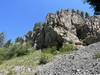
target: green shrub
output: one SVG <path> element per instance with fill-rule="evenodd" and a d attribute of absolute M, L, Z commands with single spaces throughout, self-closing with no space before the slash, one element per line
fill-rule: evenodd
<path fill-rule="evenodd" d="M 21 56 L 25 55 L 34 51 L 34 49 L 28 45 L 24 45 L 26 46 L 19 44 L 13 44 L 15 45 L 11 45 L 8 47 L 4 47 L 0 48 L 0 64 L 4 63 L 3 62 L 3 61 L 8 60 L 12 58 Z"/>
<path fill-rule="evenodd" d="M 13 72 L 12 71 L 8 71 L 7 75 L 13 75 Z"/>
<path fill-rule="evenodd" d="M 72 44 L 65 44 L 64 47 L 63 46 L 60 50 L 61 53 L 71 52 L 71 51 L 75 50 L 75 46 Z"/>
<path fill-rule="evenodd" d="M 72 40 L 67 42 L 70 44 L 73 44 L 73 41 Z"/>
<path fill-rule="evenodd" d="M 38 31 L 36 30 L 41 29 L 43 24 L 40 22 L 36 23 L 34 25 L 33 31 Z"/>
<path fill-rule="evenodd" d="M 28 53 L 28 49 L 27 46 L 23 46 L 19 44 L 17 45 L 18 44 L 15 45 L 10 48 L 9 47 L 9 51 L 8 54 L 14 56 L 22 56 L 27 54 Z"/>
<path fill-rule="evenodd" d="M 47 53 L 43 53 L 42 52 L 41 57 L 39 61 L 39 65 L 48 63 L 48 62 L 52 60 L 53 56 L 52 54 Z"/>
<path fill-rule="evenodd" d="M 48 61 L 46 57 L 44 56 L 42 56 L 39 61 L 39 65 L 48 63 Z"/>
<path fill-rule="evenodd" d="M 56 47 L 51 47 L 53 48 L 47 48 L 43 50 L 43 53 L 50 53 L 54 55 L 58 54 L 57 53 L 57 51 Z"/>
<path fill-rule="evenodd" d="M 4 62 L 2 61 L 6 59 L 5 55 L 6 57 L 6 53 L 7 49 L 5 48 L 0 48 L 0 64 L 1 64 Z"/>
<path fill-rule="evenodd" d="M 11 57 L 16 57 L 26 55 L 28 53 L 29 53 L 28 47 L 27 46 L 23 46 L 19 44 L 14 44 L 16 45 L 12 45 L 7 48 L 0 48 L 0 60 L 5 60 L 13 58 Z"/>
<path fill-rule="evenodd" d="M 18 56 L 26 55 L 28 52 L 27 48 L 22 46 L 18 46 L 20 47 L 16 47 L 18 48 L 14 51 L 16 51 L 15 55 Z"/>
<path fill-rule="evenodd" d="M 98 53 L 95 55 L 95 59 L 96 59 L 100 58 L 100 53 Z"/>
<path fill-rule="evenodd" d="M 88 37 L 84 39 L 83 42 L 86 46 L 87 45 L 97 42 L 97 38 L 95 37 Z"/>
<path fill-rule="evenodd" d="M 5 48 L 0 48 L 0 60 L 2 60 L 6 59 L 5 54 L 6 56 L 7 49 Z"/>

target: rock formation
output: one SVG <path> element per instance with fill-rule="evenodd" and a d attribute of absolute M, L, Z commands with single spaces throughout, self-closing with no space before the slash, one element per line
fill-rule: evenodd
<path fill-rule="evenodd" d="M 84 43 L 86 45 L 88 45 L 98 41 L 100 41 L 100 18 L 99 16 L 95 16 L 87 17 L 83 15 L 85 14 L 83 14 L 78 11 L 60 10 L 62 11 L 58 11 L 54 14 L 55 13 L 49 13 L 46 18 L 46 20 L 43 26 L 38 31 L 33 33 L 33 46 L 37 48 L 38 49 L 49 47 L 56 46 L 62 46 L 63 43 L 67 43 L 71 41 L 75 44 L 76 43 L 81 43 L 79 44 Z"/>
<path fill-rule="evenodd" d="M 55 31 L 59 34 L 67 41 L 71 40 L 72 41 L 75 43 L 76 42 L 78 42 L 82 40 L 84 43 L 89 44 L 99 41 L 100 41 L 99 39 L 100 35 L 99 37 L 100 33 L 100 17 L 96 16 L 89 17 L 85 17 L 80 14 L 79 14 L 76 12 L 72 12 L 64 10 L 60 10 L 62 11 L 59 11 L 55 14 L 48 14 L 46 23 L 48 23 L 46 24 L 52 26 L 52 29 L 53 27 Z M 90 39 L 91 41 L 88 40 Z"/>

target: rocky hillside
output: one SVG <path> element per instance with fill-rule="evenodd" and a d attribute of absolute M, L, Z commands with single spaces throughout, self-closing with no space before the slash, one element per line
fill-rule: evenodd
<path fill-rule="evenodd" d="M 36 71 L 37 72 L 32 75 L 100 75 L 100 42 L 98 43 L 97 43 L 90 45 L 87 47 L 74 52 L 70 54 L 60 55 L 62 56 L 56 57 L 58 58 L 54 60 L 54 61 L 43 66 L 38 68 Z"/>
<path fill-rule="evenodd" d="M 88 46 L 84 48 L 80 48 L 79 50 L 71 52 L 70 54 L 62 54 L 56 55 L 54 59 L 48 63 L 44 65 L 42 64 L 43 65 L 38 65 L 38 62 L 41 56 L 41 52 L 34 52 L 31 54 L 21 57 L 12 59 L 12 60 L 7 61 L 4 63 L 0 65 L 0 75 L 100 75 L 100 42 L 96 43 L 95 43 Z M 51 57 L 50 55 L 49 58 Z"/>
<path fill-rule="evenodd" d="M 58 11 L 55 13 L 49 13 L 46 18 L 46 21 L 41 29 L 38 33 L 38 34 L 39 35 L 34 37 L 38 39 L 34 39 L 34 41 L 35 47 L 40 49 L 46 47 L 58 46 L 57 47 L 59 50 L 59 47 L 63 45 L 63 43 L 68 43 L 72 42 L 77 45 L 90 45 L 89 46 L 85 48 L 80 48 L 80 50 L 76 51 L 71 54 L 67 55 L 62 55 L 60 56 L 52 62 L 48 64 L 38 68 L 34 74 L 35 75 L 99 75 L 100 73 L 100 60 L 99 62 L 100 54 L 100 43 L 96 43 L 94 42 L 96 42 L 100 41 L 100 16 L 85 16 L 77 11 L 61 10 L 62 11 Z M 93 45 L 91 45 L 88 44 L 92 44 Z M 95 43 L 95 44 L 94 44 L 91 43 Z"/>
<path fill-rule="evenodd" d="M 4 62 L 0 61 L 1 65 L 0 66 L 0 75 L 100 75 L 100 31 L 100 16 L 87 16 L 83 14 L 84 13 L 77 10 L 78 11 L 71 10 L 73 11 L 65 10 L 61 10 L 54 13 L 50 13 L 46 16 L 46 20 L 41 26 L 34 28 L 34 30 L 29 32 L 26 34 L 24 39 L 22 38 L 17 38 L 16 42 L 15 44 L 7 45 L 7 47 L 1 48 L 1 59 L 4 58 L 4 59 L 8 57 L 9 58 L 3 61 Z M 80 49 L 76 51 L 77 48 L 79 48 Z M 37 49 L 42 49 L 40 50 L 35 50 Z M 42 62 L 44 64 L 39 64 Z M 64 52 L 60 52 L 63 51 L 64 49 Z M 94 43 L 97 42 L 99 43 Z M 85 45 L 87 46 L 82 46 Z M 71 54 L 66 54 L 69 53 Z"/>
<path fill-rule="evenodd" d="M 58 47 L 56 48 L 58 48 L 63 45 L 63 43 L 73 42 L 75 44 L 80 44 L 84 43 L 82 44 L 87 45 L 94 43 L 98 41 L 100 41 L 100 16 L 83 16 L 85 15 L 81 13 L 80 15 L 79 11 L 74 11 L 64 10 L 60 10 L 62 11 L 58 11 L 55 13 L 49 13 L 46 18 L 46 22 L 44 24 L 42 28 L 33 33 L 33 39 L 34 43 L 33 44 L 35 48 L 39 49 L 47 47 L 56 46 Z"/>

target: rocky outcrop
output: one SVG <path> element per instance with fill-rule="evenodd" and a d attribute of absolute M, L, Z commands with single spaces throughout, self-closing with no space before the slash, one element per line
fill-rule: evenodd
<path fill-rule="evenodd" d="M 37 45 L 36 46 L 37 49 L 41 49 L 49 47 L 56 46 L 58 50 L 60 46 L 61 47 L 63 43 L 63 39 L 58 33 L 57 35 L 57 31 L 56 33 L 53 28 L 49 27 L 45 27 L 47 26 L 43 27 L 41 31 L 40 32 L 39 34 L 38 32 L 38 36 L 36 42 Z"/>
<path fill-rule="evenodd" d="M 64 10 L 60 10 L 62 11 L 59 11 L 55 14 L 48 14 L 46 23 L 54 28 L 54 29 L 58 34 L 62 35 L 63 38 L 67 41 L 68 41 L 68 39 L 73 41 L 75 44 L 75 42 L 79 42 L 81 39 L 84 43 L 89 44 L 93 43 L 99 41 L 100 41 L 99 38 L 100 38 L 99 34 L 100 36 L 100 18 L 99 16 L 85 17 L 81 15 L 76 12 L 71 12 Z M 70 35 L 67 34 L 71 33 L 70 34 Z M 91 41 L 88 40 L 91 39 Z M 74 36 L 71 36 L 72 35 Z"/>
<path fill-rule="evenodd" d="M 87 45 L 100 41 L 100 17 L 98 16 L 85 17 L 82 13 L 81 15 L 78 11 L 72 11 L 64 10 L 60 10 L 62 11 L 58 11 L 54 14 L 55 13 L 49 13 L 46 18 L 46 22 L 44 24 L 42 28 L 41 27 L 39 31 L 38 29 L 38 33 L 36 32 L 34 32 L 35 35 L 33 36 L 34 40 L 33 39 L 34 44 L 33 42 L 34 47 L 36 47 L 38 49 L 49 47 L 56 46 L 62 46 L 63 43 L 73 42 L 74 44 L 78 43 Z"/>

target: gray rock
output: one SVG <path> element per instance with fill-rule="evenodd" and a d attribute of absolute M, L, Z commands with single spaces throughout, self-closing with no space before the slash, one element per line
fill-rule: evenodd
<path fill-rule="evenodd" d="M 76 40 L 78 43 L 80 40 L 84 40 L 82 41 L 88 45 L 99 41 L 100 41 L 99 39 L 100 37 L 100 18 L 99 16 L 95 16 L 89 17 L 86 18 L 75 12 L 69 12 L 65 10 L 61 10 L 61 11 L 56 12 L 58 13 L 53 14 L 49 13 L 51 14 L 48 14 L 46 20 L 47 26 L 51 26 L 55 31 L 63 37 L 66 41 L 67 42 L 70 40 L 74 42 L 75 44 Z M 68 35 L 69 31 L 71 35 Z M 66 39 L 66 37 L 68 38 L 70 39 Z M 71 36 L 72 35 L 74 36 Z M 71 37 L 73 38 L 70 38 Z"/>
<path fill-rule="evenodd" d="M 100 59 L 94 59 L 93 56 L 97 53 L 99 52 L 100 54 L 100 42 L 98 43 L 97 43 L 90 45 L 87 47 L 83 49 L 81 49 L 72 53 L 73 54 L 68 54 L 67 56 L 67 54 L 59 56 L 59 57 L 52 62 L 47 64 L 40 68 L 38 70 L 39 75 L 100 75 Z"/>

